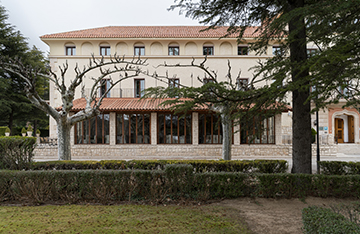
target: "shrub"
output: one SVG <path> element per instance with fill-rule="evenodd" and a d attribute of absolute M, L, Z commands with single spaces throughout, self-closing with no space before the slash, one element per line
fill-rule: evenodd
<path fill-rule="evenodd" d="M 7 127 L 5 126 L 0 126 L 0 136 L 5 136 L 5 131 Z"/>
<path fill-rule="evenodd" d="M 343 215 L 332 212 L 331 209 L 312 206 L 307 208 L 303 209 L 302 213 L 302 217 L 304 228 L 303 226 L 304 233 L 311 234 L 317 233 L 328 234 L 360 233 L 360 227 L 354 223 L 346 219 Z"/>
<path fill-rule="evenodd" d="M 29 169 L 30 167 L 36 142 L 36 138 L 30 137 L 25 137 L 13 136 L 11 137 L 0 137 L 0 169 L 9 169 L 14 170 Z"/>
<path fill-rule="evenodd" d="M 39 129 L 38 129 L 35 131 L 37 132 L 35 133 L 40 135 L 41 133 Z"/>
<path fill-rule="evenodd" d="M 21 129 L 21 133 L 24 134 L 25 133 L 26 135 L 27 131 L 24 127 Z"/>
<path fill-rule="evenodd" d="M 33 129 L 31 125 L 28 125 L 27 132 L 30 132 L 31 131 L 32 133 Z"/>
<path fill-rule="evenodd" d="M 353 162 L 333 161 L 320 161 L 320 166 L 321 172 L 322 174 L 331 175 L 353 175 L 360 174 L 360 162 Z"/>
<path fill-rule="evenodd" d="M 10 128 L 8 127 L 5 128 L 5 133 L 10 133 Z"/>
<path fill-rule="evenodd" d="M 34 163 L 33 168 L 34 170 L 41 169 L 73 169 L 71 168 L 79 169 L 130 169 L 153 170 L 164 170 L 167 164 L 188 164 L 193 166 L 195 172 L 239 172 L 248 173 L 252 172 L 265 173 L 285 173 L 287 170 L 287 160 L 242 160 L 244 161 L 236 160 L 232 161 L 216 160 L 133 160 L 129 161 L 119 160 L 104 160 L 99 163 L 96 161 L 62 161 L 38 162 Z M 87 163 L 92 164 L 90 167 L 86 166 Z M 99 167 L 95 168 L 93 164 L 95 164 Z M 78 164 L 84 164 L 81 166 Z"/>

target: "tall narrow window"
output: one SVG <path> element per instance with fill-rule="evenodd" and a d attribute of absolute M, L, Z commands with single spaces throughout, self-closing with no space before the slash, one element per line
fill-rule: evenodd
<path fill-rule="evenodd" d="M 175 56 L 179 55 L 179 46 L 169 46 L 168 49 L 168 55 L 172 55 Z"/>
<path fill-rule="evenodd" d="M 83 121 L 76 124 L 75 131 L 75 143 L 78 144 L 109 144 L 110 139 L 109 136 L 110 132 L 109 127 L 109 114 L 101 114 L 88 120 Z"/>
<path fill-rule="evenodd" d="M 203 55 L 214 55 L 214 47 L 212 46 L 203 46 Z"/>
<path fill-rule="evenodd" d="M 179 86 L 179 79 L 177 78 L 171 78 L 173 79 L 169 79 L 168 82 L 168 86 L 174 88 L 178 88 Z"/>
<path fill-rule="evenodd" d="M 110 46 L 100 46 L 100 55 L 103 56 L 109 56 L 111 54 L 110 51 Z"/>
<path fill-rule="evenodd" d="M 134 55 L 137 56 L 141 56 L 145 55 L 145 47 L 143 46 L 135 46 L 134 49 Z"/>
<path fill-rule="evenodd" d="M 274 117 L 265 118 L 265 119 L 261 118 L 261 116 L 254 116 L 256 117 L 250 119 L 246 121 L 246 120 L 241 121 L 240 130 L 240 143 L 243 144 L 274 144 L 275 142 L 275 132 Z"/>
<path fill-rule="evenodd" d="M 192 130 L 191 125 L 192 121 L 191 120 L 191 114 L 186 114 L 185 117 L 181 115 L 165 114 L 158 114 L 158 144 L 191 144 L 192 140 L 191 134 Z"/>
<path fill-rule="evenodd" d="M 135 114 L 117 114 L 116 135 L 116 140 L 117 144 L 150 144 L 150 114 L 139 114 L 133 113 Z"/>
<path fill-rule="evenodd" d="M 248 55 L 248 47 L 246 46 L 238 46 L 238 55 Z"/>
<path fill-rule="evenodd" d="M 100 97 L 104 95 L 109 89 L 111 86 L 111 80 L 109 79 L 103 79 L 101 80 L 100 93 Z M 110 90 L 106 95 L 106 97 L 110 97 Z"/>
<path fill-rule="evenodd" d="M 317 49 L 307 49 L 307 56 L 310 57 L 314 56 L 318 51 Z"/>
<path fill-rule="evenodd" d="M 199 114 L 199 144 L 221 144 L 223 135 L 221 121 L 219 116 L 215 114 L 209 113 L 211 114 Z"/>
<path fill-rule="evenodd" d="M 65 48 L 65 52 L 66 56 L 72 56 L 76 55 L 76 47 L 74 46 L 66 46 Z"/>
<path fill-rule="evenodd" d="M 134 97 L 139 98 L 143 96 L 143 92 L 145 88 L 145 80 L 143 79 L 135 79 L 134 82 L 134 95 L 135 93 Z"/>

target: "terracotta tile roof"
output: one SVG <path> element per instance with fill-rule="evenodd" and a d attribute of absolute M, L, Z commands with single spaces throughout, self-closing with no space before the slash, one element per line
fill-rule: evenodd
<path fill-rule="evenodd" d="M 106 111 L 104 112 L 113 111 L 165 111 L 169 110 L 168 107 L 158 106 L 166 99 L 150 99 L 130 98 L 104 98 L 100 107 L 100 111 Z M 86 102 L 84 98 L 74 100 L 73 105 L 72 111 L 76 112 L 82 110 L 86 107 Z M 196 110 L 206 110 L 206 107 L 200 107 Z"/>
<path fill-rule="evenodd" d="M 129 98 L 104 98 L 102 103 L 100 107 L 100 111 L 108 112 L 115 111 L 169 111 L 169 106 L 166 107 L 162 106 L 158 106 L 164 101 L 168 99 L 151 99 Z M 84 98 L 74 100 L 73 105 L 72 111 L 76 112 L 82 110 L 86 107 L 86 102 Z M 208 106 L 199 106 L 195 109 L 198 111 L 204 110 L 208 110 Z M 281 111 L 286 112 L 293 109 L 289 106 L 287 106 Z"/>
<path fill-rule="evenodd" d="M 95 28 L 89 29 L 81 30 L 59 33 L 43 35 L 44 36 L 39 37 L 43 39 L 50 38 L 218 38 L 226 34 L 227 26 L 219 27 L 215 29 L 199 32 L 204 29 L 208 26 L 108 26 L 106 27 Z M 254 34 L 257 27 L 250 27 L 245 31 L 244 36 L 246 38 L 250 38 L 258 36 L 258 33 Z M 236 38 L 238 34 L 234 34 L 229 36 L 231 38 Z"/>

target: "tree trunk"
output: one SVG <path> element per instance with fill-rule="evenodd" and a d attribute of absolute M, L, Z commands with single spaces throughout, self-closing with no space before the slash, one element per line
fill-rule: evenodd
<path fill-rule="evenodd" d="M 232 125 L 230 116 L 226 113 L 221 113 L 221 119 L 223 131 L 223 135 L 222 152 L 222 156 L 224 160 L 231 160 L 231 149 L 232 141 L 231 143 L 232 135 Z"/>
<path fill-rule="evenodd" d="M 70 133 L 71 127 L 67 120 L 67 119 L 66 115 L 65 117 L 60 117 L 62 118 L 57 121 L 58 149 L 58 160 L 71 160 L 71 150 L 70 137 Z"/>
<path fill-rule="evenodd" d="M 297 86 L 296 90 L 293 90 L 293 134 L 293 153 L 292 151 L 293 162 L 292 173 L 307 173 L 311 174 L 312 169 L 311 158 L 311 126 L 310 103 L 307 99 L 310 93 L 308 86 L 309 82 L 305 80 L 309 74 L 308 69 L 303 69 L 302 65 L 306 63 L 307 58 L 306 43 L 306 31 L 304 18 L 299 17 L 294 17 L 289 23 L 290 60 L 292 64 L 291 73 L 293 83 L 301 82 Z M 290 11 L 304 6 L 304 0 L 288 0 Z"/>

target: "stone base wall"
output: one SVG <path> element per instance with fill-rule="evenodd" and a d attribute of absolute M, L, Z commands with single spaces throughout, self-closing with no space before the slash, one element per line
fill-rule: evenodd
<path fill-rule="evenodd" d="M 221 159 L 222 145 L 141 145 L 76 145 L 72 147 L 72 160 L 120 160 L 143 159 Z M 288 145 L 232 145 L 232 159 L 244 159 L 260 157 L 271 158 L 279 158 L 291 156 L 291 147 Z M 34 159 L 37 161 L 57 160 L 57 147 L 43 145 L 37 147 L 35 150 L 35 155 Z"/>
<path fill-rule="evenodd" d="M 76 145 L 72 147 L 72 160 L 121 160 L 144 159 L 221 159 L 222 145 L 135 145 Z M 292 145 L 232 145 L 232 159 L 236 160 L 245 159 L 253 159 L 260 158 L 272 159 L 291 158 L 292 150 Z M 55 146 L 40 145 L 35 150 L 35 161 L 57 160 L 57 147 Z M 336 156 L 337 149 L 337 145 L 320 145 L 320 156 Z M 316 156 L 316 145 L 313 143 L 313 156 Z"/>

